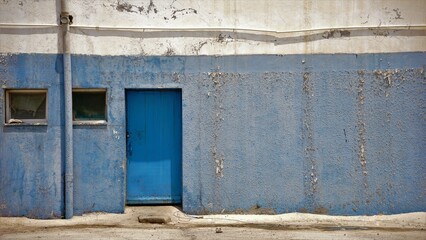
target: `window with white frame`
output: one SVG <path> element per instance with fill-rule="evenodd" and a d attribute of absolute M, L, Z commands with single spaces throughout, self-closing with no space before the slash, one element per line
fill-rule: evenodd
<path fill-rule="evenodd" d="M 47 123 L 47 89 L 6 89 L 5 92 L 5 124 L 18 124 Z"/>
<path fill-rule="evenodd" d="M 107 119 L 106 89 L 73 89 L 72 97 L 73 107 L 73 119 L 74 123 L 106 123 Z"/>

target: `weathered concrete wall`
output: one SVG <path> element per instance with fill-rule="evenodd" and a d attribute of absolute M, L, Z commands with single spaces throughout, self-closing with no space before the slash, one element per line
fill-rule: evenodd
<path fill-rule="evenodd" d="M 64 198 L 63 183 L 63 143 L 62 139 L 63 133 L 63 97 L 61 80 L 63 75 L 62 62 L 62 57 L 58 55 L 14 55 L 6 54 L 0 56 L 0 83 L 3 88 L 43 88 L 48 89 L 48 126 L 4 126 L 5 100 L 4 90 L 0 91 L 0 118 L 2 122 L 0 126 L 0 216 L 25 216 L 37 218 L 60 218 L 63 214 Z"/>
<path fill-rule="evenodd" d="M 399 53 L 401 54 L 253 56 L 207 57 L 126 57 L 72 56 L 74 87 L 104 87 L 108 89 L 108 124 L 104 126 L 74 126 L 75 214 L 94 211 L 122 212 L 124 208 L 126 146 L 125 141 L 125 88 L 183 88 L 183 209 L 189 213 L 239 212 L 261 207 L 268 212 L 304 211 L 337 214 L 362 214 L 395 213 L 426 210 L 424 184 L 426 180 L 425 142 L 424 135 L 426 124 L 424 119 L 425 87 L 424 69 L 426 53 Z M 45 127 L 1 127 L 1 215 L 30 215 L 29 211 L 33 208 L 37 217 L 58 217 L 62 210 L 61 146 L 60 111 L 59 79 L 61 68 L 56 55 L 21 54 L 17 55 L 3 55 L 2 75 L 3 87 L 45 87 L 49 89 L 49 125 Z M 46 207 L 53 208 L 54 216 L 46 216 Z M 46 198 L 53 204 L 45 205 Z"/>
<path fill-rule="evenodd" d="M 240 0 L 214 0 L 210 1 L 178 0 L 163 1 L 147 0 L 111 0 L 103 1 L 81 0 L 70 0 L 71 13 L 74 17 L 71 27 L 72 52 L 78 54 L 111 55 L 144 55 L 148 56 L 175 55 L 223 55 L 246 54 L 301 54 L 324 53 L 367 53 L 423 51 L 426 44 L 426 17 L 423 10 L 426 9 L 426 2 L 422 0 L 388 0 L 384 1 L 354 0 L 349 1 L 331 0 L 314 1 L 310 0 L 297 1 L 287 0 L 254 1 Z M 31 53 L 57 53 L 62 51 L 58 27 L 38 28 L 32 27 L 18 28 L 0 28 L 0 52 Z M 0 1 L 0 23 L 58 24 L 59 0 L 31 1 Z M 167 28 L 176 30 L 139 31 L 135 30 L 119 31 L 111 29 L 88 29 L 84 26 L 94 27 Z M 410 26 L 423 25 L 422 29 L 377 29 L 377 27 L 396 26 Z M 318 31 L 291 33 L 277 33 L 309 29 L 323 29 Z M 345 30 L 348 27 L 361 27 L 362 29 Z M 185 28 L 198 28 L 194 31 L 186 31 Z M 246 29 L 238 32 L 232 29 Z M 27 41 L 30 34 L 32 41 Z M 249 31 L 252 29 L 266 31 Z M 330 28 L 338 28 L 330 32 Z"/>
<path fill-rule="evenodd" d="M 425 111 L 426 19 L 426 2 L 421 0 L 397 1 L 340 1 L 336 0 L 314 1 L 229 1 L 225 0 L 203 1 L 186 0 L 156 1 L 88 1 L 72 0 L 69 5 L 75 22 L 71 27 L 72 75 L 74 88 L 107 88 L 108 108 L 108 123 L 104 126 L 74 126 L 74 210 L 76 214 L 96 211 L 123 212 L 125 204 L 126 145 L 125 89 L 152 88 L 182 88 L 183 99 L 183 209 L 189 213 L 238 212 L 251 210 L 269 212 L 304 211 L 337 214 L 366 214 L 426 211 Z M 59 1 L 0 1 L 0 83 L 2 88 L 48 88 L 48 126 L 0 126 L 0 215 L 54 218 L 64 214 L 63 99 L 62 41 L 60 29 L 57 25 L 60 9 Z M 0 119 L 4 120 L 4 91 L 0 91 Z M 419 28 L 377 29 L 384 26 L 424 26 Z M 49 26 L 5 26 L 8 24 L 45 24 Z"/>

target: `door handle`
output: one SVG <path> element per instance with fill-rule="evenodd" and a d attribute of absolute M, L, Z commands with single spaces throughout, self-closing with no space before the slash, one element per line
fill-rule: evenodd
<path fill-rule="evenodd" d="M 132 156 L 132 146 L 130 140 L 130 133 L 126 131 L 127 148 L 127 152 L 128 156 Z"/>
<path fill-rule="evenodd" d="M 131 143 L 128 143 L 128 147 L 127 152 L 128 152 L 128 156 L 132 156 L 132 147 Z"/>

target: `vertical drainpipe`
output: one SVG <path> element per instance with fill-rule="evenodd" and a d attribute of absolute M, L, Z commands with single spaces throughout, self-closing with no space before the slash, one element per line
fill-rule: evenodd
<path fill-rule="evenodd" d="M 65 147 L 65 218 L 69 219 L 73 217 L 73 145 L 73 136 L 72 113 L 72 86 L 71 63 L 70 43 L 69 28 L 72 23 L 72 17 L 69 13 L 68 4 L 67 0 L 61 0 L 61 9 L 60 22 L 62 26 L 63 32 L 63 54 L 64 76 L 64 99 L 65 103 L 64 108 L 64 117 L 65 121 L 64 125 L 65 131 L 64 141 Z"/>

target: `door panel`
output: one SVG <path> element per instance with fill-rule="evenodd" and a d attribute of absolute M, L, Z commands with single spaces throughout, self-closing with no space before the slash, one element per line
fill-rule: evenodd
<path fill-rule="evenodd" d="M 127 155 L 128 159 L 127 172 L 127 203 L 132 204 L 181 203 L 182 167 L 182 100 L 180 90 L 134 90 L 126 92 L 127 122 Z"/>

